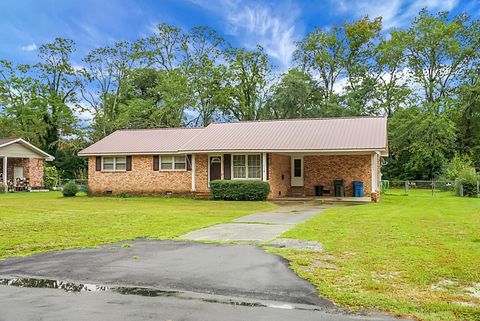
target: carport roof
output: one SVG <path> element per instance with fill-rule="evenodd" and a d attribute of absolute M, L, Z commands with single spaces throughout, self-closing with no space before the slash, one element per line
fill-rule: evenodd
<path fill-rule="evenodd" d="M 42 158 L 48 161 L 53 161 L 55 158 L 49 154 L 37 147 L 21 138 L 0 138 L 0 157 L 24 157 L 28 159 L 29 155 L 19 155 L 17 150 L 14 155 L 10 156 L 10 154 L 5 150 L 10 146 L 14 144 L 18 144 L 24 146 L 22 147 L 27 149 L 38 155 Z"/>

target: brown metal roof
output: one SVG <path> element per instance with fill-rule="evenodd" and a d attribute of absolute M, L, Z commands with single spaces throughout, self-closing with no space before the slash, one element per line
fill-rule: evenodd
<path fill-rule="evenodd" d="M 118 130 L 90 146 L 79 152 L 79 155 L 110 154 L 123 153 L 141 154 L 144 153 L 148 154 L 153 153 L 174 153 L 178 152 L 182 145 L 202 131 L 204 128 L 163 128 L 159 129 Z"/>
<path fill-rule="evenodd" d="M 16 140 L 18 140 L 18 138 L 0 138 L 0 146 Z"/>
<path fill-rule="evenodd" d="M 200 151 L 263 150 L 269 151 L 282 150 L 289 151 L 332 150 L 381 150 L 386 149 L 387 139 L 387 122 L 385 117 L 356 117 L 352 118 L 299 119 L 286 120 L 240 122 L 234 123 L 212 123 L 182 147 L 182 151 Z"/>
<path fill-rule="evenodd" d="M 205 128 L 196 128 L 184 129 L 180 128 L 168 129 L 122 130 L 115 132 L 80 152 L 79 155 L 113 154 L 118 153 L 158 153 L 224 151 L 335 151 L 381 150 L 387 151 L 387 119 L 383 117 L 352 117 L 350 118 L 327 118 L 237 122 L 227 123 L 213 123 Z"/>

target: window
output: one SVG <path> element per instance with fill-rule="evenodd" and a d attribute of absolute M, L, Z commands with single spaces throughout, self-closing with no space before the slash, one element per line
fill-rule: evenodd
<path fill-rule="evenodd" d="M 103 171 L 125 171 L 126 169 L 126 157 L 124 156 L 119 156 L 117 157 L 103 157 Z"/>
<path fill-rule="evenodd" d="M 186 170 L 186 159 L 185 155 L 161 155 L 160 158 L 160 170 L 168 171 L 175 170 Z"/>
<path fill-rule="evenodd" d="M 245 163 L 246 165 L 245 159 L 245 155 L 234 155 L 233 158 L 233 178 L 246 178 L 246 168 Z"/>
<path fill-rule="evenodd" d="M 232 164 L 233 170 L 233 179 L 261 179 L 262 172 L 261 155 L 257 154 L 252 155 L 233 155 L 233 160 Z"/>
<path fill-rule="evenodd" d="M 301 159 L 294 159 L 294 177 L 302 177 L 302 163 Z"/>

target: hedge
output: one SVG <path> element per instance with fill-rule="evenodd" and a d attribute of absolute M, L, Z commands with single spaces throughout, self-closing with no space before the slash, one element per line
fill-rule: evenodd
<path fill-rule="evenodd" d="M 64 197 L 71 197 L 75 196 L 78 192 L 78 185 L 74 182 L 76 181 L 71 180 L 64 185 L 62 192 Z"/>
<path fill-rule="evenodd" d="M 230 200 L 245 201 L 251 201 L 266 200 L 267 197 L 270 191 L 270 187 L 267 182 L 259 181 L 235 180 L 218 180 L 210 182 L 210 188 L 212 195 L 214 199 Z"/>

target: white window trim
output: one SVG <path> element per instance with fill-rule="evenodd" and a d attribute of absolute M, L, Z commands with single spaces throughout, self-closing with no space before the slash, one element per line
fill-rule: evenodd
<path fill-rule="evenodd" d="M 159 171 L 165 172 L 169 172 L 173 171 L 180 172 L 187 171 L 188 162 L 186 154 L 167 154 L 163 155 L 159 155 Z M 162 169 L 162 157 L 173 157 L 172 160 L 172 169 Z M 176 169 L 175 166 L 175 157 L 179 157 L 180 156 L 184 156 L 185 164 L 185 168 L 181 169 Z"/>
<path fill-rule="evenodd" d="M 102 168 L 102 172 L 126 172 L 127 164 L 127 157 L 126 155 L 124 156 L 102 156 L 102 163 L 101 161 Z M 109 170 L 110 169 L 104 169 L 104 158 L 113 158 L 113 169 Z M 116 169 L 117 163 L 117 158 L 125 158 L 125 169 Z"/>
<path fill-rule="evenodd" d="M 231 179 L 234 180 L 262 180 L 263 167 L 262 154 L 260 153 L 236 153 L 231 155 Z M 249 178 L 248 167 L 248 157 L 249 155 L 253 155 L 260 156 L 260 177 L 258 178 Z M 234 175 L 234 162 L 233 160 L 234 156 L 239 156 L 237 155 L 241 155 L 245 156 L 245 160 L 246 176 L 245 178 L 235 178 Z"/>

